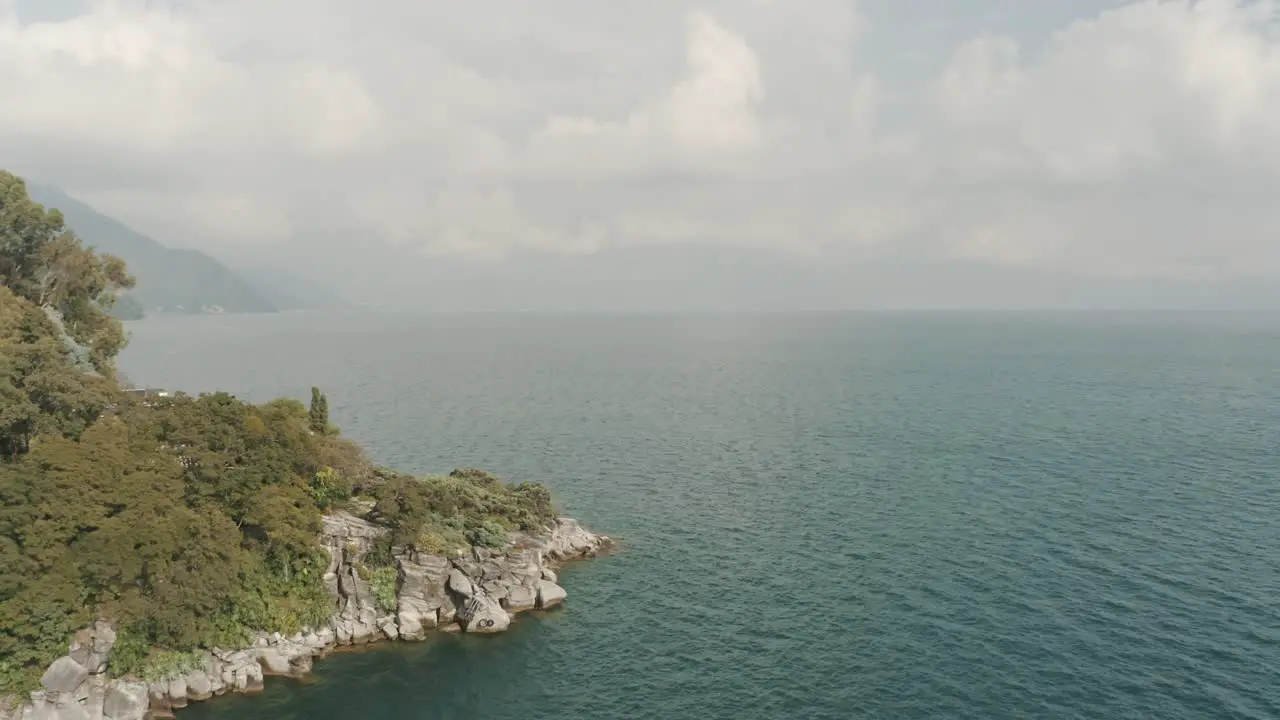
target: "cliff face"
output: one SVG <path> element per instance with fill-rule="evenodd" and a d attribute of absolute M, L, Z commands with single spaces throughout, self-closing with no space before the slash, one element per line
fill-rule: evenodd
<path fill-rule="evenodd" d="M 560 518 L 543 536 L 513 536 L 502 552 L 474 546 L 465 556 L 446 558 L 399 547 L 394 555 L 396 573 L 394 609 L 385 597 L 380 605 L 375 589 L 362 571 L 362 559 L 386 529 L 347 513 L 325 516 L 321 542 L 332 558 L 323 580 L 336 604 L 328 626 L 289 636 L 261 633 L 253 646 L 232 651 L 215 648 L 206 654 L 204 667 L 151 684 L 127 679 L 109 679 L 109 656 L 116 636 L 109 624 L 100 621 L 78 633 L 66 655 L 53 663 L 42 678 L 43 687 L 22 705 L 0 698 L 0 720 L 140 720 L 172 716 L 172 710 L 230 692 L 261 691 L 265 675 L 297 676 L 310 672 L 313 660 L 337 647 L 387 640 L 420 640 L 433 630 L 494 633 L 506 630 L 517 612 L 554 607 L 565 600 L 566 591 L 557 584 L 556 567 L 564 561 L 596 555 L 611 543 L 610 538 L 592 533 L 571 518 Z"/>

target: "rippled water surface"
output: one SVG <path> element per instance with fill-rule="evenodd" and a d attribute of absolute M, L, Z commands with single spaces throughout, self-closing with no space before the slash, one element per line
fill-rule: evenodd
<path fill-rule="evenodd" d="M 190 391 L 220 387 L 256 400 L 284 394 L 304 399 L 313 383 L 327 390 L 334 420 L 382 461 L 423 473 L 467 464 L 550 485 L 567 512 L 623 540 L 623 552 L 567 569 L 568 605 L 561 611 L 521 618 L 510 633 L 494 638 L 449 637 L 327 659 L 309 684 L 273 680 L 260 697 L 220 699 L 182 712 L 183 718 L 739 718 L 1271 718 L 1280 716 L 1280 323 L 1273 316 L 885 315 L 734 317 L 403 316 L 287 314 L 255 317 L 156 318 L 137 324 L 122 366 L 138 380 Z"/>

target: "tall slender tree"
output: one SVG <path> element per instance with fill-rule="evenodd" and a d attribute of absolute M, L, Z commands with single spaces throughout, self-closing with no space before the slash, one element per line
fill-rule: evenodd
<path fill-rule="evenodd" d="M 312 387 L 309 414 L 310 427 L 312 431 L 318 434 L 327 434 L 329 426 L 329 421 L 327 401 L 327 397 L 322 393 L 318 387 Z"/>

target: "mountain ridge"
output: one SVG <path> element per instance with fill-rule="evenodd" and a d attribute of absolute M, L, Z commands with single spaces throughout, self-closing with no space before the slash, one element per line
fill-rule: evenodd
<path fill-rule="evenodd" d="M 278 310 L 264 292 L 215 258 L 199 250 L 170 247 L 109 216 L 53 186 L 33 183 L 27 187 L 31 198 L 47 208 L 56 208 L 62 213 L 67 227 L 75 232 L 88 247 L 123 258 L 138 284 L 126 297 L 136 300 L 145 312 L 189 313 L 270 313 Z"/>

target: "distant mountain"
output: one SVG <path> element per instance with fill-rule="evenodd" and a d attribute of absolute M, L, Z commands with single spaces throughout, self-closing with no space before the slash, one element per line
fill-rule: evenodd
<path fill-rule="evenodd" d="M 32 199 L 49 208 L 57 208 L 62 212 L 67 226 L 75 232 L 85 244 L 103 252 L 122 257 L 137 280 L 137 286 L 120 303 L 121 309 L 128 308 L 128 315 L 135 314 L 131 297 L 147 312 L 199 313 L 204 312 L 274 312 L 277 308 L 259 289 L 214 258 L 195 250 L 170 248 L 130 228 L 55 188 L 30 184 L 29 192 Z"/>
<path fill-rule="evenodd" d="M 260 267 L 250 268 L 233 266 L 236 272 L 259 289 L 278 310 L 344 310 L 352 308 L 352 304 L 325 285 L 284 270 Z"/>

